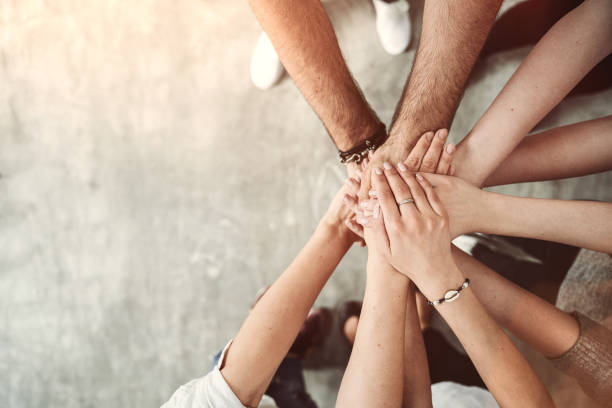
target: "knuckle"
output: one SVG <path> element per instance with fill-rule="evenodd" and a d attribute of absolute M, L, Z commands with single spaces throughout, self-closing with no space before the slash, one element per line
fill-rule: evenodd
<path fill-rule="evenodd" d="M 434 170 L 438 162 L 432 159 L 425 159 L 422 164 L 421 169 L 425 170 Z"/>
<path fill-rule="evenodd" d="M 414 171 L 418 170 L 421 163 L 421 158 L 419 157 L 409 157 L 406 161 L 405 163 L 408 168 L 413 171 Z"/>

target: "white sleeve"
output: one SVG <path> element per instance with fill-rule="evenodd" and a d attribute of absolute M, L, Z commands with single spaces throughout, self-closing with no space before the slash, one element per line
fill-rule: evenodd
<path fill-rule="evenodd" d="M 491 393 L 484 389 L 476 386 L 468 386 L 448 381 L 435 383 L 431 386 L 432 396 L 432 404 L 434 408 L 471 408 L 475 407 L 484 408 L 499 408 L 499 406 L 491 394 Z"/>
<path fill-rule="evenodd" d="M 217 364 L 212 371 L 205 376 L 191 381 L 180 387 L 161 408 L 245 408 L 245 407 L 231 389 L 221 374 L 220 369 L 224 360 L 226 352 L 232 342 L 230 341 L 224 349 Z M 273 401 L 265 395 L 259 407 L 275 407 Z"/>

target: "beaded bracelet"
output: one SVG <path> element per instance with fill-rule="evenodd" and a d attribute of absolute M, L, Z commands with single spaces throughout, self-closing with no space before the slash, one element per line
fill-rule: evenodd
<path fill-rule="evenodd" d="M 441 298 L 432 302 L 432 301 L 427 300 L 427 303 L 432 306 L 436 306 L 442 303 L 447 302 L 452 302 L 456 300 L 459 296 L 462 290 L 469 287 L 470 280 L 466 278 L 462 285 L 458 289 L 454 290 L 450 290 L 445 293 L 443 298 Z"/>
<path fill-rule="evenodd" d="M 339 151 L 340 162 L 346 165 L 352 162 L 359 164 L 367 156 L 370 151 L 374 151 L 386 141 L 387 137 L 387 133 L 384 124 L 381 125 L 377 132 L 357 146 L 347 151 Z"/>

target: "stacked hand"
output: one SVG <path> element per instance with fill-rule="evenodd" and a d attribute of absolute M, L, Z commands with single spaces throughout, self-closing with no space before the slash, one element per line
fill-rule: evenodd
<path fill-rule="evenodd" d="M 452 173 L 452 155 L 455 146 L 443 148 L 447 132 L 442 130 L 435 133 L 429 132 L 421 137 L 407 159 L 395 166 L 385 161 L 379 166 L 374 166 L 368 175 L 373 187 L 368 192 L 369 199 L 358 200 L 354 195 L 345 196 L 345 201 L 355 212 L 357 222 L 352 221 L 349 225 L 353 232 L 363 238 L 369 249 L 369 258 L 392 265 L 395 269 L 415 282 L 427 297 L 438 297 L 442 288 L 461 284 L 461 275 L 451 256 L 451 241 L 453 237 L 469 230 L 475 216 L 467 210 L 474 208 L 473 203 L 479 196 L 480 190 L 457 178 L 444 176 Z M 359 174 L 364 180 L 369 166 L 381 152 L 378 152 L 363 163 L 364 172 Z M 440 175 L 422 175 L 423 170 L 436 170 Z M 451 223 L 445 205 L 449 203 Z M 430 180 L 436 185 L 435 191 Z"/>
<path fill-rule="evenodd" d="M 375 155 L 368 161 L 364 161 L 363 166 L 363 178 L 360 191 L 360 199 L 368 199 L 368 192 L 371 186 L 370 172 L 377 167 L 382 167 L 384 162 L 395 163 L 401 162 L 411 171 L 416 172 L 433 173 L 447 175 L 454 175 L 455 167 L 451 164 L 453 155 L 456 149 L 454 145 L 450 144 L 444 146 L 449 132 L 445 129 L 441 129 L 435 132 L 431 131 L 426 133 L 420 137 L 414 147 L 409 151 L 395 143 L 391 137 L 377 150 Z M 350 173 L 355 170 L 349 170 Z"/>
<path fill-rule="evenodd" d="M 372 174 L 372 181 L 377 193 L 377 201 L 371 215 L 361 215 L 357 220 L 365 227 L 364 236 L 369 249 L 369 256 L 389 263 L 398 271 L 412 280 L 429 299 L 438 297 L 443 288 L 461 283 L 461 276 L 451 257 L 451 235 L 449 229 L 448 216 L 431 183 L 419 173 L 415 176 L 406 169 L 396 168 L 388 165 L 383 168 L 375 168 Z"/>

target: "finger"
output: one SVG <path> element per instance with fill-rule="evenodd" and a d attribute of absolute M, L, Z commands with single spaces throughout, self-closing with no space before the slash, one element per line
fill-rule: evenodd
<path fill-rule="evenodd" d="M 360 185 L 358 196 L 360 201 L 362 200 L 366 200 L 369 198 L 368 193 L 370 189 L 371 179 L 371 170 L 368 168 L 366 168 L 363 173 Z"/>
<path fill-rule="evenodd" d="M 359 212 L 359 203 L 356 196 L 351 195 L 349 194 L 345 194 L 343 198 L 344 203 L 352 212 L 357 213 L 358 210 Z"/>
<path fill-rule="evenodd" d="M 445 129 L 439 129 L 436 133 L 427 152 L 423 158 L 422 164 L 419 169 L 420 172 L 424 172 L 431 173 L 435 172 L 443 149 L 444 148 L 444 144 L 448 135 L 448 131 Z"/>
<path fill-rule="evenodd" d="M 363 159 L 361 163 L 361 169 L 364 170 L 366 169 L 369 162 L 369 160 L 367 157 Z"/>
<path fill-rule="evenodd" d="M 359 208 L 362 208 L 360 209 L 365 210 L 372 211 L 377 201 L 376 199 L 371 199 L 363 201 L 363 200 L 359 202 Z"/>
<path fill-rule="evenodd" d="M 433 211 L 428 203 L 427 198 L 424 191 L 413 175 L 409 172 L 400 172 L 400 174 L 408 186 L 409 186 L 412 197 L 415 201 L 414 204 L 418 211 L 424 214 L 432 214 Z"/>
<path fill-rule="evenodd" d="M 359 192 L 361 183 L 361 178 L 360 180 L 359 176 L 355 175 L 355 176 L 349 178 L 346 182 L 346 192 L 351 195 L 355 195 Z"/>
<path fill-rule="evenodd" d="M 389 242 L 388 237 L 380 204 L 376 202 L 373 212 L 371 226 L 368 230 L 370 236 L 374 239 L 373 243 L 375 244 L 377 248 L 386 252 L 388 251 L 389 246 Z"/>
<path fill-rule="evenodd" d="M 355 221 L 351 219 L 345 221 L 345 224 L 349 230 L 363 240 L 364 236 L 364 234 L 363 227 Z"/>
<path fill-rule="evenodd" d="M 416 211 L 414 204 L 410 203 L 399 205 L 399 203 L 405 200 L 412 199 L 410 189 L 402 177 L 395 168 L 385 161 L 384 166 L 384 172 L 398 207 L 400 214 L 405 215 L 411 211 Z M 407 167 L 403 163 L 398 163 L 398 169 L 406 169 L 401 171 L 407 171 Z"/>
<path fill-rule="evenodd" d="M 454 144 L 447 144 L 444 149 L 439 161 L 438 166 L 435 172 L 437 174 L 441 174 L 445 175 L 449 173 L 451 164 L 453 157 L 456 148 Z"/>
<path fill-rule="evenodd" d="M 417 175 L 417 180 L 420 184 L 425 192 L 429 203 L 434 212 L 440 216 L 444 216 L 446 213 L 444 207 L 439 199 L 439 198 L 431 183 L 422 175 L 419 172 Z"/>
<path fill-rule="evenodd" d="M 456 172 L 456 168 L 455 164 L 451 164 L 449 170 L 448 175 L 453 176 L 454 176 Z"/>
<path fill-rule="evenodd" d="M 430 131 L 422 135 L 419 139 L 414 147 L 409 154 L 404 163 L 410 171 L 418 171 L 421 165 L 423 157 L 424 157 L 432 141 L 435 133 Z"/>
<path fill-rule="evenodd" d="M 376 188 L 378 202 L 382 210 L 384 222 L 389 225 L 390 223 L 399 222 L 400 215 L 395 198 L 392 192 L 382 169 L 376 167 L 372 174 L 372 180 L 375 190 Z"/>

